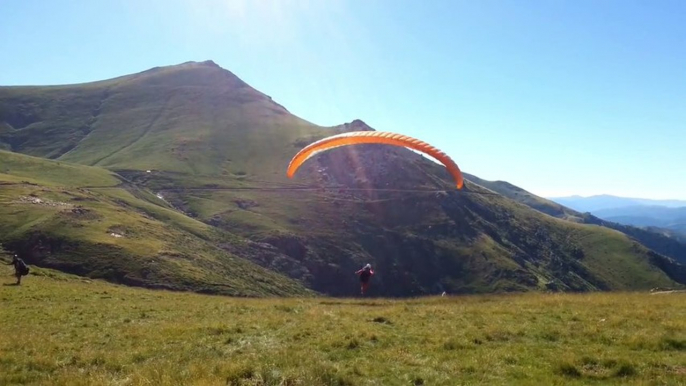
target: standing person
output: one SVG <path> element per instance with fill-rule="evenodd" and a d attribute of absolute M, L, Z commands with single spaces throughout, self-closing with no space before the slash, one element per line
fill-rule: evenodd
<path fill-rule="evenodd" d="M 361 288 L 361 294 L 364 295 L 368 289 L 370 277 L 374 275 L 374 272 L 370 264 L 366 264 L 364 267 L 356 272 L 354 273 L 360 276 Z"/>
<path fill-rule="evenodd" d="M 20 285 L 21 280 L 21 276 L 28 275 L 29 271 L 29 268 L 24 261 L 15 254 L 12 261 L 6 265 L 14 265 L 15 271 L 15 275 L 17 279 L 17 281 L 16 285 Z"/>

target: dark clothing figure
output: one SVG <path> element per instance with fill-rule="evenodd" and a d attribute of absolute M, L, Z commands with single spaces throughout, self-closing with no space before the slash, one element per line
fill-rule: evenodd
<path fill-rule="evenodd" d="M 369 281 L 372 276 L 374 275 L 374 271 L 372 269 L 370 264 L 367 264 L 366 266 L 356 272 L 357 275 L 359 275 L 361 284 L 361 294 L 364 295 L 367 291 L 369 285 Z"/>
<path fill-rule="evenodd" d="M 6 265 L 14 265 L 15 271 L 15 275 L 17 279 L 17 285 L 20 285 L 22 275 L 23 276 L 28 275 L 29 271 L 29 268 L 23 260 L 16 255 L 14 255 L 13 260 L 9 263 Z"/>

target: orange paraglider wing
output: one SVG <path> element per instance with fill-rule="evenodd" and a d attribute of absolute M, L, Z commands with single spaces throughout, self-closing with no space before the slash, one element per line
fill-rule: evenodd
<path fill-rule="evenodd" d="M 365 131 L 355 131 L 336 135 L 325 138 L 315 142 L 300 150 L 292 159 L 287 170 L 287 176 L 291 178 L 302 164 L 317 153 L 338 147 L 357 144 L 384 144 L 410 148 L 427 154 L 444 164 L 449 172 L 455 180 L 458 189 L 462 189 L 463 185 L 463 177 L 459 168 L 452 159 L 443 152 L 432 146 L 420 140 L 407 136 L 399 134 L 387 132 Z"/>

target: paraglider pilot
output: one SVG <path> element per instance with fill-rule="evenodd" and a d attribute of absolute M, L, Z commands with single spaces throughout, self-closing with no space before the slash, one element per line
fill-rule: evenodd
<path fill-rule="evenodd" d="M 374 275 L 374 272 L 370 264 L 367 264 L 361 269 L 354 273 L 358 275 L 359 275 L 361 284 L 361 294 L 364 295 L 367 291 L 369 284 L 370 277 Z"/>
<path fill-rule="evenodd" d="M 12 261 L 11 262 L 6 264 L 7 265 L 14 265 L 15 271 L 15 277 L 17 278 L 17 282 L 16 285 L 20 285 L 22 276 L 28 275 L 29 271 L 29 269 L 25 262 L 15 254 Z"/>

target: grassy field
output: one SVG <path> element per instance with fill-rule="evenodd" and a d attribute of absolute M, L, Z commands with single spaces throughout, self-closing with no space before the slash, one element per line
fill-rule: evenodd
<path fill-rule="evenodd" d="M 310 298 L 270 299 L 245 299 L 129 288 L 38 269 L 18 286 L 12 286 L 9 267 L 3 269 L 4 285 L 0 286 L 2 333 L 0 337 L 0 384 L 103 385 L 469 385 L 554 385 L 609 384 L 676 385 L 686 383 L 686 303 L 683 294 L 626 293 L 493 295 L 427 298 L 403 300 Z"/>

